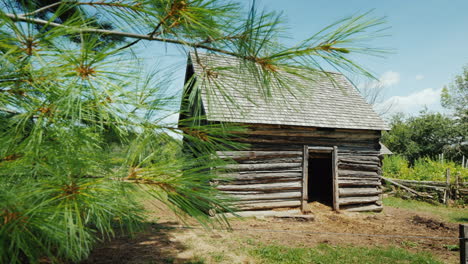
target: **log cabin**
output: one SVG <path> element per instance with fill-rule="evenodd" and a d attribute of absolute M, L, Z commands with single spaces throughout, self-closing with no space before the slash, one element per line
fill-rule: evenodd
<path fill-rule="evenodd" d="M 217 185 L 218 189 L 234 197 L 239 211 L 254 211 L 293 208 L 308 212 L 308 203 L 316 201 L 329 206 L 334 210 L 359 211 L 382 211 L 381 184 L 381 132 L 388 129 L 386 123 L 378 116 L 350 82 L 341 73 L 318 72 L 303 78 L 292 72 L 273 78 L 269 82 L 244 68 L 253 66 L 242 60 L 221 55 L 191 54 L 188 59 L 186 73 L 184 98 L 196 94 L 200 102 L 196 104 L 181 103 L 181 118 L 187 118 L 197 112 L 203 116 L 203 123 L 230 123 L 246 125 L 247 129 L 237 140 L 248 144 L 248 148 L 240 151 L 216 151 L 221 158 L 236 160 L 236 164 L 228 165 L 231 170 L 226 176 L 233 180 L 226 182 L 220 181 Z"/>

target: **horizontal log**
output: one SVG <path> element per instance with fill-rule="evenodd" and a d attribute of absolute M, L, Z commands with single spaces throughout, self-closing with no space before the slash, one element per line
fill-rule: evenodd
<path fill-rule="evenodd" d="M 283 192 L 269 193 L 249 194 L 241 194 L 233 193 L 230 195 L 233 199 L 238 200 L 244 201 L 245 200 L 260 200 L 281 199 L 290 199 L 299 198 L 301 197 L 301 193 L 300 191 L 297 191 L 293 192 Z"/>
<path fill-rule="evenodd" d="M 220 158 L 241 159 L 269 158 L 272 157 L 289 157 L 302 156 L 302 152 L 300 151 L 217 151 L 216 153 Z"/>
<path fill-rule="evenodd" d="M 394 185 L 403 189 L 415 195 L 422 197 L 432 198 L 434 197 L 428 194 L 418 192 L 415 190 L 403 185 L 396 182 L 390 179 L 386 178 L 382 178 L 384 181 Z"/>
<path fill-rule="evenodd" d="M 339 176 L 354 177 L 374 177 L 378 178 L 380 177 L 378 173 L 374 171 L 360 171 L 346 170 L 340 169 L 338 170 L 338 174 Z"/>
<path fill-rule="evenodd" d="M 267 179 L 287 178 L 291 178 L 302 177 L 302 173 L 298 172 L 278 171 L 279 172 L 258 173 L 253 172 L 249 173 L 233 173 L 219 174 L 219 178 L 224 178 L 236 180 L 246 180 Z"/>
<path fill-rule="evenodd" d="M 331 152 L 333 151 L 333 147 L 322 147 L 316 146 L 318 147 L 308 147 L 309 152 Z"/>
<path fill-rule="evenodd" d="M 249 204 L 235 206 L 239 210 L 259 210 L 277 208 L 300 207 L 301 201 L 297 200 L 292 201 L 276 202 L 263 203 Z"/>
<path fill-rule="evenodd" d="M 358 164 L 342 163 L 338 163 L 338 168 L 340 169 L 349 170 L 368 171 L 373 171 L 377 172 L 380 171 L 380 166 L 378 165 L 374 165 Z"/>
<path fill-rule="evenodd" d="M 375 204 L 371 204 L 369 205 L 361 205 L 357 206 L 353 205 L 349 206 L 344 206 L 339 209 L 347 211 L 352 212 L 379 212 L 383 210 L 383 207 L 380 205 Z"/>
<path fill-rule="evenodd" d="M 277 136 L 300 137 L 316 137 L 321 138 L 344 139 L 350 140 L 355 139 L 377 139 L 381 137 L 375 134 L 369 133 L 359 133 L 328 131 L 313 130 L 309 131 L 290 129 L 292 128 L 272 130 L 274 129 L 266 129 L 252 128 L 247 131 L 243 132 L 233 132 L 237 134 L 252 135 L 262 135 Z"/>
<path fill-rule="evenodd" d="M 364 197 L 350 197 L 340 198 L 339 201 L 340 206 L 343 205 L 357 204 L 374 203 L 380 200 L 379 196 L 368 196 Z"/>
<path fill-rule="evenodd" d="M 342 197 L 361 196 L 366 196 L 377 195 L 381 194 L 381 190 L 378 188 L 340 188 L 339 191 L 339 196 Z"/>
<path fill-rule="evenodd" d="M 266 128 L 272 130 L 279 129 L 284 130 L 288 130 L 313 131 L 323 131 L 328 132 L 333 131 L 340 132 L 344 132 L 356 134 L 368 134 L 381 135 L 381 132 L 379 131 L 363 129 L 351 129 L 337 128 L 324 130 L 320 128 L 315 127 L 303 126 L 285 125 L 271 124 L 259 124 L 257 123 L 253 124 L 253 123 L 248 125 L 248 128 L 251 129 Z"/>
<path fill-rule="evenodd" d="M 376 151 L 360 150 L 344 150 L 343 148 L 339 148 L 338 151 L 338 156 L 341 157 L 348 157 L 352 156 L 353 158 L 358 157 L 371 157 L 369 156 L 377 157 L 380 155 L 380 151 Z"/>
<path fill-rule="evenodd" d="M 260 184 L 238 185 L 219 185 L 215 187 L 219 190 L 226 191 L 269 191 L 271 192 L 277 190 L 285 190 L 300 189 L 301 187 L 301 183 L 300 181 L 296 181 L 294 182 L 270 183 L 271 184 Z"/>
<path fill-rule="evenodd" d="M 448 188 L 444 187 L 436 186 L 421 184 L 408 183 L 405 185 L 412 187 L 410 188 L 421 189 L 429 189 L 442 192 L 446 190 Z"/>
<path fill-rule="evenodd" d="M 251 200 L 246 200 L 236 201 L 234 202 L 235 206 L 246 205 L 264 203 L 272 203 L 287 202 L 296 201 L 300 201 L 300 199 L 296 198 L 283 198 L 281 199 L 269 199 L 259 200 L 255 199 Z"/>
<path fill-rule="evenodd" d="M 368 162 L 379 163 L 381 159 L 376 156 L 342 156 L 344 157 L 340 157 L 337 159 L 341 162 L 348 163 L 364 162 Z"/>
<path fill-rule="evenodd" d="M 355 160 L 339 159 L 338 162 L 340 164 L 356 164 L 360 165 L 360 164 L 364 165 L 379 166 L 380 166 L 380 161 L 371 161 Z"/>
<path fill-rule="evenodd" d="M 338 180 L 349 180 L 354 181 L 358 180 L 367 181 L 377 181 L 381 182 L 381 177 L 352 177 L 344 176 L 340 176 L 339 175 Z"/>
<path fill-rule="evenodd" d="M 239 211 L 233 214 L 234 213 L 228 213 L 222 214 L 226 217 L 230 217 L 228 218 L 240 216 L 241 217 L 249 217 L 260 216 L 267 217 L 282 216 L 299 214 L 301 213 L 299 209 L 295 209 L 291 210 L 287 210 L 275 211 L 271 210 L 265 211 Z"/>
<path fill-rule="evenodd" d="M 364 149 L 373 149 L 375 144 L 373 142 L 369 142 L 365 141 L 361 142 L 356 141 L 354 142 L 349 141 L 345 141 L 338 143 L 333 140 L 328 140 L 323 139 L 321 140 L 317 139 L 313 140 L 308 140 L 305 138 L 287 137 L 281 138 L 269 138 L 251 137 L 246 138 L 240 138 L 236 139 L 236 141 L 248 143 L 253 143 L 276 144 L 299 144 L 304 145 L 325 146 L 336 145 L 346 147 L 354 147 L 352 148 L 360 147 Z"/>
<path fill-rule="evenodd" d="M 405 184 L 424 184 L 428 185 L 441 186 L 445 187 L 448 184 L 444 181 L 425 181 L 409 180 L 397 179 L 391 178 L 393 181 Z M 458 184 L 464 186 L 462 185 L 468 186 L 468 183 L 460 183 Z"/>
<path fill-rule="evenodd" d="M 364 180 L 357 178 L 353 180 L 347 180 L 339 179 L 338 182 L 339 187 L 350 186 L 379 186 L 381 185 L 381 181 L 379 180 Z"/>
<path fill-rule="evenodd" d="M 299 181 L 303 178 L 301 177 L 280 177 L 282 178 L 270 179 L 264 179 L 258 178 L 260 179 L 246 180 L 230 180 L 225 181 L 221 180 L 221 184 L 232 185 L 237 185 L 256 184 L 265 184 L 279 182 L 286 182 Z"/>
<path fill-rule="evenodd" d="M 300 171 L 302 164 L 300 163 L 278 163 L 274 164 L 230 164 L 222 166 L 221 167 L 221 168 L 231 170 L 243 170 L 247 171 L 262 170 L 283 169 L 287 168 L 290 169 L 294 168 L 295 169 L 299 169 Z"/>
<path fill-rule="evenodd" d="M 239 164 L 262 164 L 285 163 L 300 163 L 304 160 L 303 159 L 302 157 L 274 157 L 276 158 L 260 159 L 251 159 L 237 160 Z"/>
<path fill-rule="evenodd" d="M 324 144 L 311 144 L 305 143 L 311 146 L 338 146 L 338 153 L 339 157 L 351 157 L 360 156 L 364 157 L 369 156 L 379 157 L 381 151 L 373 151 L 377 149 L 375 145 L 366 147 L 348 146 L 335 141 L 330 143 Z M 302 150 L 304 143 L 260 143 L 250 142 L 250 149 L 256 151 L 295 151 Z"/>

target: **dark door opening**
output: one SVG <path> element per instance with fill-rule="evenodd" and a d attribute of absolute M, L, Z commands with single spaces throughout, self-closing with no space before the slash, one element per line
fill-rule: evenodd
<path fill-rule="evenodd" d="M 308 163 L 309 161 L 308 172 L 308 202 L 317 201 L 326 205 L 331 206 L 333 205 L 333 184 L 332 161 L 332 153 L 310 153 Z"/>

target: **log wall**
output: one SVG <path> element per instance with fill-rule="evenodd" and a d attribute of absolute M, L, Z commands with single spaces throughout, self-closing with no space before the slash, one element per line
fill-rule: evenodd
<path fill-rule="evenodd" d="M 254 151 L 218 152 L 219 156 L 223 158 L 234 159 L 238 164 L 227 165 L 232 172 L 231 173 L 223 174 L 217 188 L 225 192 L 234 198 L 238 200 L 238 209 L 242 211 L 251 210 L 259 210 L 288 207 L 296 207 L 300 206 L 302 186 L 302 151 Z M 223 177 L 229 179 L 229 181 L 223 181 Z"/>
<path fill-rule="evenodd" d="M 337 164 L 338 205 L 340 210 L 359 211 L 378 211 L 382 210 L 381 195 L 381 161 L 379 157 L 379 146 L 380 131 L 335 129 L 326 129 L 273 125 L 252 125 L 247 133 L 237 140 L 250 143 L 249 151 L 217 152 L 220 157 L 228 159 L 234 159 L 238 164 L 228 165 L 229 173 L 221 175 L 221 179 L 227 177 L 230 181 L 220 180 L 217 188 L 229 194 L 237 200 L 238 210 L 260 210 L 291 207 L 296 208 L 301 205 L 303 168 L 303 151 L 304 145 L 317 147 L 338 147 Z"/>

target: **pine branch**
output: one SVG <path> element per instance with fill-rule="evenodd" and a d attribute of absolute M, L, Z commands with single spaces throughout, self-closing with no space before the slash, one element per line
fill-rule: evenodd
<path fill-rule="evenodd" d="M 91 28 L 78 28 L 76 32 L 85 33 L 96 33 L 106 35 L 110 35 L 126 37 L 130 38 L 139 39 L 169 43 L 187 46 L 195 48 L 199 48 L 228 55 L 238 57 L 245 59 L 255 61 L 251 58 L 246 56 L 242 56 L 234 52 L 222 49 L 216 48 L 202 44 L 198 43 L 188 42 L 181 40 L 164 38 L 153 36 L 141 34 L 111 30 Z M 41 19 L 24 17 L 24 16 L 14 14 L 6 13 L 5 16 L 11 19 L 16 22 L 24 22 L 55 27 L 58 27 L 74 29 L 73 27 Z"/>
<path fill-rule="evenodd" d="M 115 3 L 95 2 L 86 2 L 66 1 L 60 1 L 40 8 L 31 12 L 23 14 L 18 15 L 21 16 L 31 16 L 36 14 L 47 10 L 59 5 L 64 4 L 80 5 L 99 6 L 103 6 L 118 7 L 131 9 L 135 11 L 139 8 L 138 7 L 137 5 L 133 6 L 121 4 L 122 3 Z"/>

